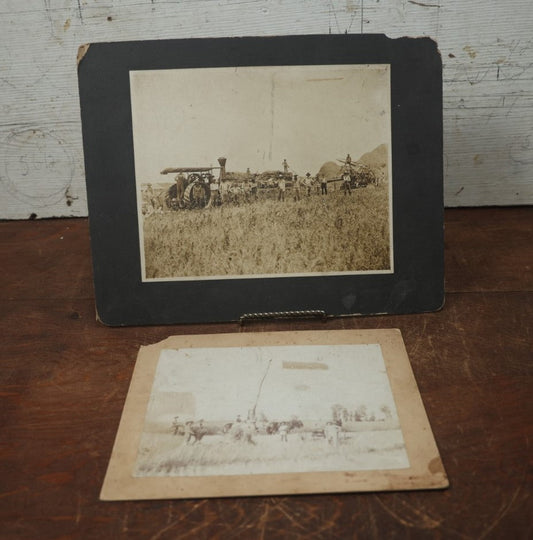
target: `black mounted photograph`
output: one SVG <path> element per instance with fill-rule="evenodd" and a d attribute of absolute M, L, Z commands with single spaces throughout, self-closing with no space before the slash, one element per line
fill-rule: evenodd
<path fill-rule="evenodd" d="M 134 149 L 143 280 L 158 280 L 356 273 L 392 273 L 393 269 L 390 79 L 390 65 L 366 65 L 276 66 L 130 71 Z"/>
<path fill-rule="evenodd" d="M 81 49 L 78 71 L 97 314 L 98 321 L 113 326 L 250 320 L 260 314 L 315 314 L 322 317 L 420 312 L 440 310 L 444 301 L 442 155 L 442 62 L 435 43 L 429 39 L 391 39 L 381 35 L 304 35 L 292 36 L 193 39 L 91 44 Z"/>

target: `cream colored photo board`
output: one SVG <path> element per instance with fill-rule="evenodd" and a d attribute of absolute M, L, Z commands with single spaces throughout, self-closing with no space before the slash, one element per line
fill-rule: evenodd
<path fill-rule="evenodd" d="M 399 330 L 312 331 L 176 336 L 140 349 L 101 495 L 102 500 L 185 498 L 446 488 L 448 482 Z"/>

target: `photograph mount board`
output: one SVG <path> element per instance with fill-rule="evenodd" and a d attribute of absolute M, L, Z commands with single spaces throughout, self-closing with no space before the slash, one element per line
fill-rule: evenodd
<path fill-rule="evenodd" d="M 442 109 L 441 62 L 435 43 L 428 39 L 389 39 L 381 35 L 329 36 L 203 39 L 91 44 L 78 65 L 97 312 L 100 320 L 109 325 L 160 324 L 238 320 L 243 314 L 319 310 L 329 316 L 432 311 L 443 305 Z"/>
<path fill-rule="evenodd" d="M 173 337 L 140 350 L 101 494 L 103 500 L 202 497 L 445 488 L 448 482 L 411 369 L 400 332 L 396 330 L 253 333 Z"/>

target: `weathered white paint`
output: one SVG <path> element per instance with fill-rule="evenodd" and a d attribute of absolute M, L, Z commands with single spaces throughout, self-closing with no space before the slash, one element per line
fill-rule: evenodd
<path fill-rule="evenodd" d="M 16 218 L 60 216 L 83 216 L 87 214 L 75 54 L 79 45 L 88 42 L 200 37 L 342 33 L 385 33 L 391 37 L 425 35 L 438 40 L 444 64 L 444 117 L 445 201 L 448 206 L 526 204 L 533 203 L 533 35 L 533 8 L 530 0 L 509 0 L 505 2 L 450 0 L 204 0 L 198 1 L 126 0 L 0 0 L 0 218 Z"/>

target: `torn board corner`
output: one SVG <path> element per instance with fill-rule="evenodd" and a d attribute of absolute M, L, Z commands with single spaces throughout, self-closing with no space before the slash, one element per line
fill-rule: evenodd
<path fill-rule="evenodd" d="M 422 41 L 429 44 L 429 45 L 434 51 L 438 56 L 441 63 L 442 63 L 442 54 L 437 40 L 430 36 L 424 35 L 405 35 L 396 39 L 403 40 L 415 40 Z"/>
<path fill-rule="evenodd" d="M 77 54 L 77 64 L 79 68 L 79 66 L 81 62 L 84 58 L 88 51 L 91 44 L 90 43 L 86 43 L 79 46 Z"/>

